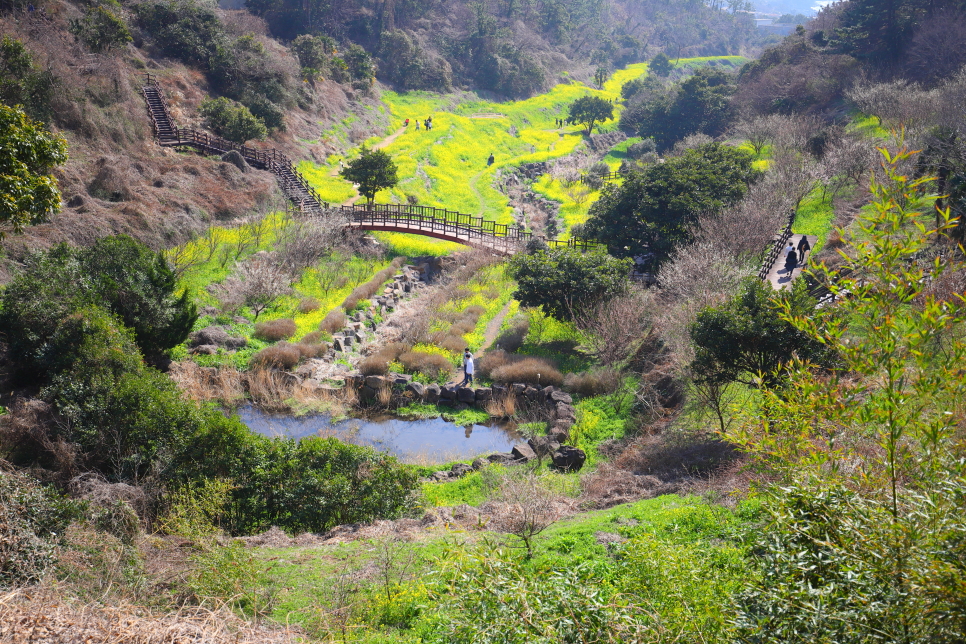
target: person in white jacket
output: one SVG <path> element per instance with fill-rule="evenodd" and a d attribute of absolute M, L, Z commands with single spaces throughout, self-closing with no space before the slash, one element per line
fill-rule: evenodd
<path fill-rule="evenodd" d="M 475 371 L 475 367 L 473 357 L 468 347 L 466 348 L 464 354 L 464 378 L 459 386 L 472 386 L 473 382 L 473 375 Z"/>

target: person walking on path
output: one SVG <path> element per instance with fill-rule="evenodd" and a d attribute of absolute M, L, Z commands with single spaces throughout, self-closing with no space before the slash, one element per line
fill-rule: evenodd
<path fill-rule="evenodd" d="M 799 260 L 802 265 L 806 264 L 805 263 L 805 257 L 806 253 L 810 251 L 811 247 L 805 235 L 802 236 L 797 247 Z"/>
<path fill-rule="evenodd" d="M 420 121 L 417 119 L 415 122 L 415 130 L 418 131 L 420 130 Z"/>
<path fill-rule="evenodd" d="M 788 253 L 794 250 L 794 246 L 792 242 L 790 240 L 787 245 L 784 249 L 783 254 L 787 259 Z"/>
<path fill-rule="evenodd" d="M 488 167 L 492 165 L 495 161 L 495 158 L 493 153 L 491 152 L 487 160 L 487 165 Z"/>
<path fill-rule="evenodd" d="M 798 258 L 795 250 L 791 249 L 786 256 L 785 264 L 785 268 L 788 275 L 789 279 L 791 279 L 794 269 L 798 266 Z"/>
<path fill-rule="evenodd" d="M 473 357 L 468 347 L 464 351 L 464 380 L 457 386 L 472 386 L 473 382 L 473 375 L 475 371 L 475 367 Z"/>
<path fill-rule="evenodd" d="M 404 125 L 407 129 L 410 121 L 410 120 L 408 117 L 405 121 Z"/>

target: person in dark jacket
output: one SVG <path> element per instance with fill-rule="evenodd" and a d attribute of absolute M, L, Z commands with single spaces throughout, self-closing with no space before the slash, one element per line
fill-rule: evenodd
<path fill-rule="evenodd" d="M 789 251 L 786 257 L 785 266 L 786 271 L 788 275 L 789 279 L 791 279 L 794 270 L 798 265 L 798 257 L 794 249 Z"/>
<path fill-rule="evenodd" d="M 805 263 L 805 257 L 806 253 L 810 251 L 811 247 L 805 235 L 802 235 L 797 247 L 799 260 L 802 265 L 806 264 Z"/>

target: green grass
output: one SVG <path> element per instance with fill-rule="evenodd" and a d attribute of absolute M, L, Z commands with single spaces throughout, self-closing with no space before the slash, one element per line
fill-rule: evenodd
<path fill-rule="evenodd" d="M 812 254 L 817 254 L 823 247 L 832 230 L 835 214 L 833 207 L 829 200 L 825 199 L 821 189 L 816 188 L 803 200 L 798 209 L 792 227 L 792 232 L 796 234 L 814 235 L 818 238 L 812 249 Z"/>
<path fill-rule="evenodd" d="M 437 94 L 429 92 L 383 92 L 383 100 L 389 115 L 389 133 L 397 131 L 409 117 L 410 127 L 385 149 L 398 164 L 400 181 L 396 187 L 376 194 L 377 202 L 405 203 L 409 197 L 415 197 L 418 203 L 485 217 L 503 223 L 512 223 L 512 214 L 507 198 L 493 187 L 494 178 L 501 169 L 535 161 L 544 161 L 568 155 L 584 141 L 580 126 L 556 127 L 554 120 L 566 115 L 569 104 L 585 94 L 618 100 L 623 83 L 647 73 L 647 63 L 638 63 L 615 72 L 601 90 L 576 82 L 560 83 L 548 92 L 522 101 L 494 102 L 483 100 L 473 93 Z M 353 157 L 356 151 L 348 151 L 344 157 L 333 157 L 310 171 L 308 161 L 299 166 L 320 192 L 334 203 L 349 199 L 354 193 L 348 183 L 329 174 L 339 160 Z M 550 196 L 563 204 L 563 216 L 569 223 L 583 221 L 592 199 L 576 208 L 573 200 L 557 195 Z M 740 57 L 708 57 L 678 61 L 679 68 L 690 69 L 714 60 L 745 61 Z M 612 168 L 619 166 L 624 147 L 615 149 L 606 161 Z M 433 129 L 416 131 L 414 120 L 424 121 L 430 115 L 433 119 Z M 602 131 L 615 129 L 622 106 L 615 103 L 615 119 L 603 125 Z M 500 118 L 486 119 L 470 118 L 476 114 L 501 114 Z M 486 160 L 491 152 L 497 161 L 487 168 Z M 337 137 L 346 126 L 335 126 L 332 135 Z M 557 189 L 545 186 L 551 193 Z"/>

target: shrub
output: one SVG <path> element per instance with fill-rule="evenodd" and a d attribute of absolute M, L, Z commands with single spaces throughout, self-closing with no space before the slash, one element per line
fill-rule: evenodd
<path fill-rule="evenodd" d="M 376 354 L 366 358 L 359 363 L 358 368 L 361 373 L 366 376 L 373 375 L 386 375 L 389 370 L 389 361 L 379 354 Z"/>
<path fill-rule="evenodd" d="M 444 356 L 440 354 L 429 353 L 424 351 L 411 351 L 401 354 L 398 359 L 408 373 L 418 372 L 435 379 L 442 373 L 447 373 L 453 369 L 453 365 L 451 361 Z"/>
<path fill-rule="evenodd" d="M 313 312 L 319 309 L 321 305 L 320 301 L 314 297 L 302 298 L 297 308 L 300 313 L 305 314 Z"/>
<path fill-rule="evenodd" d="M 506 364 L 510 361 L 510 356 L 504 349 L 497 349 L 488 351 L 478 358 L 475 363 L 477 376 L 485 379 L 491 379 L 493 370 Z"/>
<path fill-rule="evenodd" d="M 619 372 L 612 370 L 603 369 L 601 370 L 567 374 L 563 381 L 563 387 L 566 391 L 584 397 L 590 397 L 612 393 L 617 390 L 621 382 Z"/>
<path fill-rule="evenodd" d="M 288 370 L 295 366 L 300 360 L 302 356 L 301 352 L 297 346 L 284 342 L 279 343 L 261 350 L 251 358 L 251 362 L 252 366 L 271 368 L 278 368 Z"/>
<path fill-rule="evenodd" d="M 94 305 L 106 308 L 134 332 L 135 341 L 142 352 L 152 358 L 184 341 L 197 319 L 196 310 L 186 292 L 177 298 L 175 277 L 163 256 L 152 252 L 142 244 L 126 236 L 101 238 L 90 249 L 75 249 L 64 244 L 27 257 L 24 268 L 4 290 L 0 300 L 0 328 L 4 329 L 13 360 L 20 369 L 45 377 L 53 373 L 49 361 L 59 359 L 51 350 L 49 342 L 63 321 L 79 310 Z"/>
<path fill-rule="evenodd" d="M 309 343 L 301 342 L 294 345 L 300 353 L 302 359 L 311 359 L 321 357 L 328 349 L 328 345 L 325 343 Z"/>
<path fill-rule="evenodd" d="M 27 477 L 13 473 L 0 471 L 0 510 L 4 518 L 0 525 L 0 587 L 7 588 L 38 582 L 54 561 L 54 549 L 59 536 L 63 534 L 70 521 L 79 511 L 77 504 L 61 498 Z"/>
<path fill-rule="evenodd" d="M 465 338 L 461 335 L 446 335 L 437 344 L 442 348 L 455 352 L 461 352 L 467 347 Z"/>
<path fill-rule="evenodd" d="M 201 103 L 200 114 L 205 117 L 207 126 L 219 136 L 236 143 L 243 144 L 252 139 L 263 139 L 267 134 L 267 129 L 263 121 L 252 114 L 248 108 L 223 96 L 215 99 L 207 99 Z"/>
<path fill-rule="evenodd" d="M 492 370 L 491 378 L 494 382 L 505 383 L 524 383 L 542 386 L 559 386 L 563 384 L 563 376 L 555 366 L 543 358 L 531 357 L 527 357 L 502 365 Z"/>
<path fill-rule="evenodd" d="M 512 319 L 508 328 L 501 332 L 496 341 L 495 346 L 508 352 L 514 352 L 520 348 L 524 343 L 529 333 L 529 318 L 523 315 L 517 315 Z"/>
<path fill-rule="evenodd" d="M 254 337 L 270 342 L 276 342 L 280 340 L 291 338 L 297 331 L 296 323 L 291 319 L 287 318 L 283 318 L 255 324 Z"/>
<path fill-rule="evenodd" d="M 103 6 L 95 6 L 87 9 L 82 20 L 70 20 L 70 32 L 79 38 L 95 53 L 104 52 L 132 41 L 131 34 L 122 18 Z"/>
<path fill-rule="evenodd" d="M 318 327 L 320 331 L 328 333 L 333 333 L 343 328 L 346 324 L 347 318 L 344 312 L 338 309 L 335 309 L 326 315 Z"/>
<path fill-rule="evenodd" d="M 320 331 L 313 331 L 303 336 L 299 342 L 305 344 L 319 344 L 323 337 L 323 333 Z"/>

